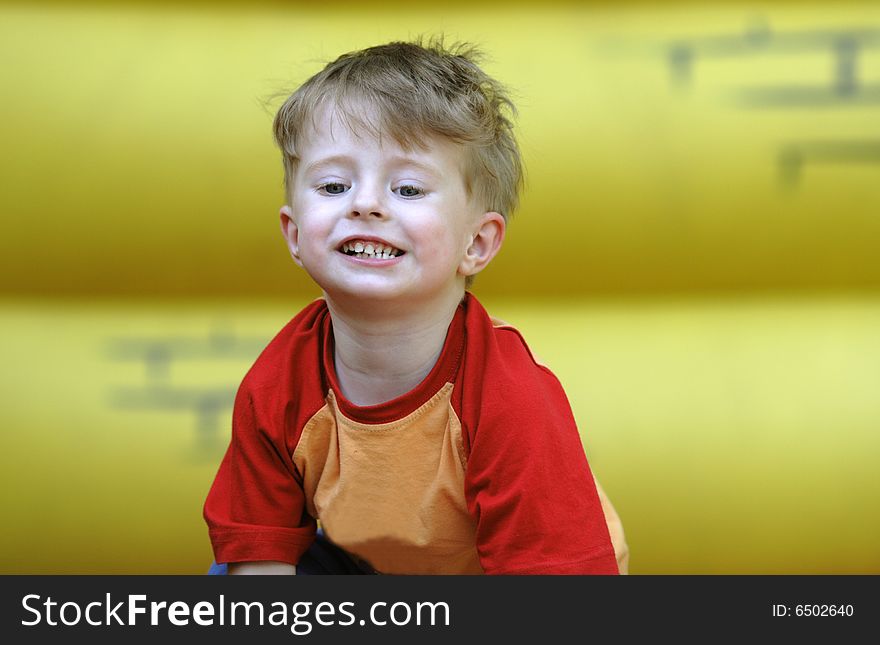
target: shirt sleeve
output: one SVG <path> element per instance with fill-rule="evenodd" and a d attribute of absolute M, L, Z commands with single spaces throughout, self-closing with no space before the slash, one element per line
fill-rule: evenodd
<path fill-rule="evenodd" d="M 469 510 L 477 521 L 477 551 L 486 574 L 618 574 L 618 567 L 601 504 L 568 401 L 559 382 L 549 370 L 533 363 L 528 377 L 489 379 L 484 383 L 479 422 L 472 435 L 466 471 L 465 492 Z"/>
<path fill-rule="evenodd" d="M 296 564 L 314 540 L 316 524 L 306 511 L 303 491 L 285 439 L 283 413 L 259 415 L 253 395 L 244 383 L 237 394 L 233 412 L 231 441 L 206 500 L 203 512 L 217 563 L 232 562 L 275 561 Z M 284 406 L 276 407 L 270 402 L 266 409 L 284 410 Z"/>

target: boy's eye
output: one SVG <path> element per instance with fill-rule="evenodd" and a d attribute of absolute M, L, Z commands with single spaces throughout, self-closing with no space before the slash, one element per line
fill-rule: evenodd
<path fill-rule="evenodd" d="M 403 197 L 416 197 L 422 195 L 423 191 L 419 188 L 415 186 L 409 185 L 404 185 L 397 188 L 397 192 Z"/>
<path fill-rule="evenodd" d="M 329 183 L 323 184 L 318 188 L 327 194 L 332 195 L 338 195 L 344 193 L 347 187 L 343 184 L 335 182 L 331 182 Z"/>

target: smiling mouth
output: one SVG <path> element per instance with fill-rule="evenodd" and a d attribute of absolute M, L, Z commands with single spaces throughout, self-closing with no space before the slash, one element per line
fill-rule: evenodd
<path fill-rule="evenodd" d="M 404 255 L 403 251 L 387 244 L 379 243 L 374 241 L 358 240 L 353 240 L 343 243 L 339 251 L 351 257 L 360 258 L 389 259 Z"/>

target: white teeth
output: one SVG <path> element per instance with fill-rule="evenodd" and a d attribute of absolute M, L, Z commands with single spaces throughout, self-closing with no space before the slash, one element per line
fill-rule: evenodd
<path fill-rule="evenodd" d="M 403 253 L 390 245 L 369 241 L 351 241 L 343 244 L 341 247 L 342 253 L 351 254 L 357 257 L 362 257 L 382 259 L 388 259 L 397 257 Z"/>

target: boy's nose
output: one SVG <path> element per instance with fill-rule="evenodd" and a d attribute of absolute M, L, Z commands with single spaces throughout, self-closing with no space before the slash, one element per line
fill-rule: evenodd
<path fill-rule="evenodd" d="M 351 207 L 351 215 L 356 217 L 365 216 L 385 217 L 386 211 L 384 202 L 381 196 L 381 189 L 364 186 L 355 190 Z"/>

